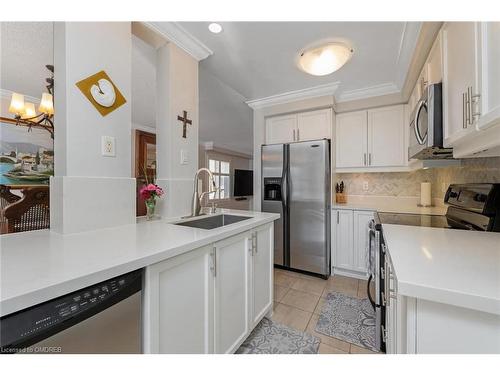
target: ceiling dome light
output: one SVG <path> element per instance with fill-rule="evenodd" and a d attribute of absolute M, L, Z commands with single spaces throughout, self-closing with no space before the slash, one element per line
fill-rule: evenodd
<path fill-rule="evenodd" d="M 209 31 L 216 34 L 220 33 L 222 30 L 222 26 L 220 24 L 216 23 L 210 23 L 208 26 Z"/>
<path fill-rule="evenodd" d="M 317 76 L 322 76 L 330 74 L 338 70 L 348 61 L 349 61 L 354 51 L 349 47 L 341 43 L 330 43 L 325 45 L 307 50 L 302 53 L 299 58 L 298 63 L 299 68 L 305 72 Z"/>

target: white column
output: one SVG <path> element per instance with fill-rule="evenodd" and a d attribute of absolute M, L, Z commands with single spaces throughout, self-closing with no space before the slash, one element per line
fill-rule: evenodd
<path fill-rule="evenodd" d="M 51 229 L 60 233 L 71 233 L 134 223 L 135 219 L 135 179 L 130 177 L 131 143 L 131 25 L 127 22 L 116 22 L 84 23 L 55 23 L 54 32 L 55 99 L 55 137 L 54 141 L 55 163 L 55 175 L 51 180 Z M 79 81 L 102 70 L 107 73 L 128 102 L 103 118 L 97 110 L 80 91 L 75 84 Z M 101 152 L 101 140 L 103 136 L 115 137 L 116 157 L 103 156 Z"/>
<path fill-rule="evenodd" d="M 192 57 L 172 43 L 169 43 L 157 50 L 157 69 L 156 110 L 157 174 L 158 172 L 157 183 L 165 189 L 166 195 L 158 202 L 158 212 L 163 218 L 183 216 L 190 214 L 194 175 L 198 167 L 198 62 Z M 182 137 L 183 128 L 181 122 L 176 119 L 178 115 L 183 115 L 183 111 L 187 111 L 188 118 L 192 120 L 192 125 L 188 125 L 186 138 Z"/>

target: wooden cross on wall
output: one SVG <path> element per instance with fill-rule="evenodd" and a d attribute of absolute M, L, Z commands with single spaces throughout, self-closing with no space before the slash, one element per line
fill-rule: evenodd
<path fill-rule="evenodd" d="M 192 120 L 188 119 L 187 112 L 188 111 L 183 111 L 183 116 L 177 116 L 177 119 L 183 123 L 183 133 L 182 137 L 186 139 L 186 135 L 187 125 L 192 125 Z"/>

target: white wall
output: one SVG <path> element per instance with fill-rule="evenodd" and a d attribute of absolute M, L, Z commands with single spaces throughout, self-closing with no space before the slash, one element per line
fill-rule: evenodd
<path fill-rule="evenodd" d="M 56 168 L 55 175 L 62 176 L 129 177 L 131 118 L 131 38 L 130 23 L 121 22 L 99 23 L 86 23 L 71 22 L 55 24 L 55 105 L 55 120 L 57 128 L 55 140 Z M 103 117 L 75 85 L 79 81 L 101 70 L 105 70 L 126 99 L 127 103 L 109 114 Z M 116 157 L 102 157 L 101 152 L 101 139 L 103 135 L 115 137 L 116 143 Z"/>
<path fill-rule="evenodd" d="M 156 114 L 156 49 L 139 38 L 132 34 L 132 88 L 131 101 L 132 123 L 155 128 Z"/>
<path fill-rule="evenodd" d="M 219 147 L 251 155 L 253 152 L 253 115 L 252 111 L 245 102 L 245 98 L 236 91 L 222 82 L 216 77 L 200 66 L 199 78 L 200 108 L 200 127 L 199 132 L 200 142 L 212 142 Z"/>
<path fill-rule="evenodd" d="M 166 195 L 159 203 L 159 212 L 164 217 L 184 216 L 190 213 L 193 188 L 193 178 L 198 166 L 198 131 L 199 127 L 198 116 L 198 62 L 188 54 L 171 42 L 157 50 L 157 101 L 162 104 L 157 106 L 156 115 L 156 130 L 158 173 L 157 183 L 165 189 Z M 188 126 L 186 139 L 182 137 L 182 123 L 176 118 L 186 110 L 193 124 Z M 185 164 L 181 163 L 181 153 L 186 154 L 188 159 Z"/>
<path fill-rule="evenodd" d="M 334 106 L 334 100 L 333 96 L 325 96 L 315 98 L 297 101 L 253 110 L 253 125 L 254 131 L 253 144 L 254 187 L 253 210 L 260 211 L 261 209 L 261 147 L 265 140 L 265 121 L 266 117 L 289 113 L 305 111 L 321 108 L 332 107 Z M 332 141 L 332 150 L 334 150 L 334 146 Z"/>
<path fill-rule="evenodd" d="M 134 223 L 135 219 L 135 179 L 130 177 L 131 143 L 131 26 L 129 22 L 63 23 L 57 22 L 54 27 L 55 103 L 55 175 L 51 181 L 51 230 L 63 233 L 69 233 Z M 101 70 L 105 70 L 126 99 L 127 103 L 104 117 L 100 114 L 75 85 L 79 81 Z M 101 136 L 111 136 L 115 138 L 116 157 L 105 157 L 101 155 Z"/>

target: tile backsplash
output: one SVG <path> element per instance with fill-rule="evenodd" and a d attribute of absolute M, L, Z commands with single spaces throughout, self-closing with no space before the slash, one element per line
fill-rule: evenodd
<path fill-rule="evenodd" d="M 352 195 L 404 196 L 420 196 L 420 183 L 426 181 L 432 182 L 432 194 L 433 198 L 443 198 L 448 185 L 451 183 L 493 182 L 500 183 L 500 157 L 489 158 L 464 159 L 460 166 L 422 170 L 410 172 L 372 173 L 337 173 L 336 178 L 337 181 L 343 180 L 346 187 L 346 193 Z"/>

